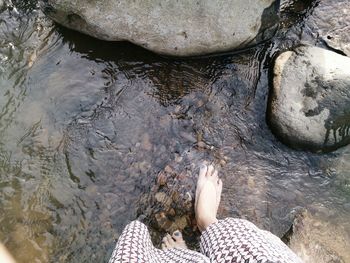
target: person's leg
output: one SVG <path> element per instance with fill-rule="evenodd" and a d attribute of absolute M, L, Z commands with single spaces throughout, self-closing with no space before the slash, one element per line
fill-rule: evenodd
<path fill-rule="evenodd" d="M 109 261 L 109 263 L 132 262 L 153 262 L 150 254 L 153 249 L 153 247 L 147 227 L 139 221 L 133 221 L 125 227 L 120 237 L 119 238 L 115 248 Z"/>
<path fill-rule="evenodd" d="M 230 218 L 223 220 L 217 220 L 217 210 L 219 205 L 222 187 L 222 182 L 218 177 L 218 173 L 213 166 L 203 166 L 200 170 L 197 186 L 196 194 L 195 211 L 198 225 L 201 232 L 202 232 L 200 245 L 202 253 L 208 257 L 213 262 L 266 262 L 295 263 L 302 262 L 280 239 L 271 233 L 260 229 L 250 222 L 245 220 Z"/>
<path fill-rule="evenodd" d="M 163 250 L 158 249 L 153 246 L 147 227 L 139 221 L 133 221 L 125 227 L 120 237 L 109 261 L 109 263 L 169 263 L 174 262 L 195 263 L 199 262 L 208 263 L 209 259 L 200 253 L 187 249 L 184 241 L 180 232 L 176 231 L 172 236 L 168 235 L 163 239 L 163 245 L 162 243 Z"/>

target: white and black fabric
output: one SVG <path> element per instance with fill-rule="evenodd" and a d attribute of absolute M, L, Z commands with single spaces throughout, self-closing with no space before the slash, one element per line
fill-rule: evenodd
<path fill-rule="evenodd" d="M 206 230 L 202 232 L 200 245 L 201 251 L 204 254 L 209 258 L 211 262 L 226 263 L 226 262 L 263 263 L 267 262 L 290 263 L 302 263 L 301 259 L 286 245 L 276 236 L 270 232 L 262 230 L 257 227 L 252 223 L 246 220 L 231 218 L 227 218 L 209 226 Z"/>
<path fill-rule="evenodd" d="M 134 221 L 127 225 L 119 239 L 111 257 L 109 263 L 170 263 L 174 262 L 192 263 L 196 262 L 241 263 L 302 263 L 301 259 L 297 256 L 277 237 L 271 233 L 260 229 L 250 222 L 242 219 L 227 218 L 209 226 L 202 234 L 200 243 L 201 253 L 187 249 L 175 249 L 161 250 L 154 247 L 151 240 L 147 227 L 139 221 Z"/>
<path fill-rule="evenodd" d="M 138 221 L 134 221 L 126 226 L 118 240 L 117 244 L 109 261 L 109 263 L 163 263 L 171 262 L 178 263 L 208 263 L 210 262 L 208 258 L 200 253 L 187 249 L 173 249 L 161 250 L 154 247 L 151 241 L 150 235 L 146 226 L 142 223 Z"/>

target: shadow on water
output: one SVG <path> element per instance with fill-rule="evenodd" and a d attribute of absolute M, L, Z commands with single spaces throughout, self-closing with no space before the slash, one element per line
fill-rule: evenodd
<path fill-rule="evenodd" d="M 127 43 L 106 43 L 53 25 L 37 10 L 24 14 L 5 11 L 0 14 L 0 67 L 0 108 L 0 238 L 15 254 L 19 262 L 74 262 L 106 262 L 123 227 L 131 220 L 142 216 L 150 227 L 155 241 L 167 231 L 180 227 L 195 248 L 195 241 L 192 203 L 198 165 L 205 159 L 219 165 L 224 183 L 223 199 L 219 211 L 220 217 L 239 216 L 248 219 L 280 236 L 289 230 L 295 214 L 303 207 L 309 211 L 312 224 L 327 221 L 341 227 L 333 232 L 343 234 L 345 242 L 337 248 L 330 247 L 345 259 L 350 257 L 344 249 L 348 243 L 350 206 L 348 163 L 349 159 L 349 148 L 344 148 L 334 153 L 322 155 L 293 151 L 279 142 L 272 134 L 266 123 L 266 111 L 269 88 L 268 75 L 271 61 L 275 54 L 303 40 L 296 22 L 301 24 L 312 11 L 312 1 L 293 1 L 292 6 L 283 8 L 281 29 L 274 41 L 265 43 L 243 53 L 187 60 L 162 57 Z M 316 240 L 324 229 L 314 234 L 310 226 L 311 238 Z"/>

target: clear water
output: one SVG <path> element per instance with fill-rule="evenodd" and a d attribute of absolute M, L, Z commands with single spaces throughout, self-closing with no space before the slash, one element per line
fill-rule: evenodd
<path fill-rule="evenodd" d="M 110 43 L 99 41 L 55 25 L 40 12 L 35 1 L 6 2 L 8 6 L 0 11 L 0 240 L 5 243 L 19 262 L 106 262 L 123 227 L 130 221 L 141 215 L 146 216 L 155 240 L 167 230 L 155 216 L 164 213 L 176 226 L 185 225 L 184 234 L 193 242 L 191 202 L 195 186 L 197 167 L 202 160 L 208 160 L 220 166 L 224 187 L 220 216 L 241 216 L 280 236 L 290 228 L 292 213 L 302 207 L 307 209 L 313 226 L 309 228 L 308 238 L 321 242 L 330 250 L 337 252 L 345 262 L 350 260 L 348 249 L 350 242 L 350 148 L 346 147 L 330 154 L 317 154 L 295 151 L 283 145 L 271 133 L 266 120 L 271 62 L 277 53 L 301 42 L 315 44 L 312 35 L 304 25 L 312 11 L 314 1 L 295 1 L 283 6 L 281 28 L 274 40 L 242 53 L 192 59 L 178 59 L 161 57 L 128 43 Z M 160 204 L 155 197 L 160 191 L 171 197 L 168 204 Z M 166 186 L 159 186 L 159 174 L 165 175 Z"/>

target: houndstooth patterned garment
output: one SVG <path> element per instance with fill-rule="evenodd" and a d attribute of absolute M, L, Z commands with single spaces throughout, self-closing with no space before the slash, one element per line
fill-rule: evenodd
<path fill-rule="evenodd" d="M 150 235 L 146 226 L 138 221 L 133 221 L 125 227 L 122 234 L 119 239 L 111 257 L 108 263 L 117 263 L 121 262 L 126 263 L 162 263 L 173 262 L 194 263 L 198 262 L 203 263 L 210 263 L 209 259 L 205 256 L 195 251 L 187 249 L 173 249 L 161 250 L 154 247 L 151 241 Z"/>
<path fill-rule="evenodd" d="M 201 253 L 187 249 L 169 249 L 164 251 L 156 248 L 153 245 L 147 227 L 139 221 L 134 221 L 127 225 L 119 239 L 111 257 L 109 263 L 165 263 L 171 263 L 175 262 L 190 263 L 214 262 L 225 263 L 302 263 L 301 259 L 296 256 L 280 239 L 271 233 L 260 229 L 250 222 L 242 219 L 227 218 L 209 226 L 202 234 L 200 243 Z"/>

